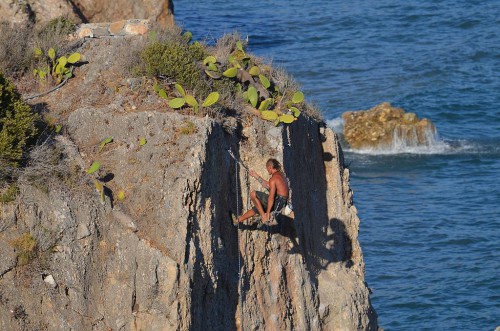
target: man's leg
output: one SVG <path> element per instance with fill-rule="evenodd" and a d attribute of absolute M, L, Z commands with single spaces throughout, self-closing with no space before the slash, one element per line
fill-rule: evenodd
<path fill-rule="evenodd" d="M 263 205 L 257 196 L 256 192 L 252 191 L 250 194 L 250 197 L 255 207 L 247 211 L 241 216 L 236 219 L 237 222 L 242 222 L 246 220 L 251 217 L 256 216 L 257 212 L 258 211 L 261 216 L 265 215 L 264 214 L 264 207 Z M 256 212 L 255 209 L 257 209 L 257 210 Z"/>
<path fill-rule="evenodd" d="M 252 191 L 250 195 L 252 201 L 257 210 L 261 217 L 262 219 L 264 216 L 264 211 L 262 202 L 259 199 L 255 191 Z"/>
<path fill-rule="evenodd" d="M 252 209 L 250 209 L 237 219 L 239 223 L 240 222 L 245 221 L 247 219 L 255 215 L 256 214 L 254 210 Z"/>

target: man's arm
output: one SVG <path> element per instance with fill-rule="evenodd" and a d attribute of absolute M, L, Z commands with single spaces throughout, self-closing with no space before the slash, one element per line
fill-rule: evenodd
<path fill-rule="evenodd" d="M 257 180 L 264 188 L 269 189 L 269 182 L 265 180 L 259 175 L 254 171 L 252 170 L 251 169 L 250 174 L 251 176 L 257 179 Z"/>
<path fill-rule="evenodd" d="M 274 203 L 277 188 L 276 185 L 276 179 L 272 177 L 269 181 L 269 194 L 267 208 L 266 214 L 270 214 L 272 208 Z"/>

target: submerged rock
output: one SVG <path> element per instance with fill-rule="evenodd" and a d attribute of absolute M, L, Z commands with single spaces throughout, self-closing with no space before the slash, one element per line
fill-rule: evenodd
<path fill-rule="evenodd" d="M 434 138 L 436 131 L 434 124 L 429 119 L 420 119 L 413 113 L 405 113 L 404 109 L 393 107 L 389 102 L 384 102 L 368 110 L 360 111 L 351 111 L 343 113 L 344 127 L 343 133 L 345 139 L 350 146 L 355 149 L 389 148 L 395 144 L 403 144 L 407 146 L 423 146 L 431 144 Z"/>

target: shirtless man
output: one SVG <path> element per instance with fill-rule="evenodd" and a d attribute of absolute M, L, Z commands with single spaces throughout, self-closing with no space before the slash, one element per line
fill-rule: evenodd
<path fill-rule="evenodd" d="M 254 205 L 254 207 L 246 212 L 240 217 L 234 220 L 235 225 L 255 215 L 260 214 L 263 223 L 268 222 L 270 218 L 270 213 L 278 207 L 282 207 L 287 203 L 289 192 L 289 190 L 286 179 L 281 169 L 280 163 L 275 159 L 269 159 L 266 163 L 266 169 L 271 178 L 267 181 L 257 174 L 255 171 L 251 170 L 249 174 L 258 180 L 260 184 L 269 190 L 269 194 L 259 191 L 253 191 L 249 194 Z"/>

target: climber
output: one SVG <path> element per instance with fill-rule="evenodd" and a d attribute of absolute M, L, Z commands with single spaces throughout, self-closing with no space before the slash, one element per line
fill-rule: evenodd
<path fill-rule="evenodd" d="M 259 191 L 252 191 L 250 194 L 254 207 L 246 212 L 238 218 L 233 215 L 233 224 L 238 226 L 238 223 L 258 214 L 260 215 L 263 223 L 269 222 L 269 224 L 274 225 L 278 223 L 270 223 L 275 221 L 270 219 L 271 213 L 273 211 L 284 207 L 287 203 L 289 192 L 289 188 L 284 173 L 282 172 L 281 165 L 276 159 L 271 158 L 266 163 L 266 169 L 271 178 L 267 181 L 265 180 L 253 170 L 249 171 L 250 176 L 254 177 L 265 188 L 269 190 L 269 194 Z"/>

